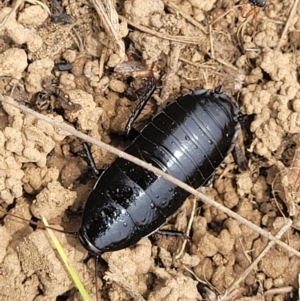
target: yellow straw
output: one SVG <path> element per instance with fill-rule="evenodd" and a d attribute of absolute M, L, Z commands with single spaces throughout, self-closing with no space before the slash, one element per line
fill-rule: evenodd
<path fill-rule="evenodd" d="M 71 265 L 61 245 L 51 229 L 47 228 L 47 230 L 53 242 L 53 243 L 61 257 L 61 258 L 65 265 L 72 279 L 80 293 L 84 301 L 91 301 L 91 299 L 80 280 L 75 270 Z M 49 226 L 49 225 L 47 221 L 44 217 L 42 219 L 45 226 Z"/>

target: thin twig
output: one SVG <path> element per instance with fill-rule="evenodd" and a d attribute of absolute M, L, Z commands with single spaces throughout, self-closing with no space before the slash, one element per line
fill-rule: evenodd
<path fill-rule="evenodd" d="M 99 63 L 99 78 L 103 78 L 102 77 L 104 73 L 104 64 L 107 57 L 107 48 L 103 48 L 103 49 L 100 56 Z"/>
<path fill-rule="evenodd" d="M 223 14 L 220 16 L 215 20 L 209 23 L 209 35 L 210 39 L 211 55 L 212 58 L 215 59 L 214 45 L 213 42 L 213 30 L 212 25 L 216 23 L 220 20 L 222 19 L 229 13 L 237 8 L 241 7 L 243 5 L 235 5 Z"/>
<path fill-rule="evenodd" d="M 36 5 L 40 5 L 50 16 L 51 14 L 50 9 L 49 9 L 47 5 L 46 6 L 43 2 L 36 0 L 17 0 L 13 6 L 11 10 L 4 18 L 0 24 L 0 28 L 5 26 L 5 24 L 11 15 L 14 14 L 23 3 L 26 2 Z"/>
<path fill-rule="evenodd" d="M 242 244 L 240 237 L 238 240 L 239 244 L 240 243 L 242 250 L 244 254 L 244 255 L 249 263 L 250 265 L 251 263 L 251 259 L 249 255 L 248 255 L 246 250 L 244 248 L 243 242 Z"/>
<path fill-rule="evenodd" d="M 225 65 L 226 67 L 230 68 L 235 71 L 238 71 L 239 69 L 233 65 L 227 62 L 220 58 L 217 58 L 216 61 L 217 61 L 221 64 Z"/>
<path fill-rule="evenodd" d="M 276 47 L 276 51 L 278 51 L 281 46 L 283 39 L 287 32 L 291 22 L 296 12 L 297 7 L 299 3 L 299 0 L 295 0 L 291 10 L 288 18 L 286 22 L 285 26 L 278 43 Z"/>
<path fill-rule="evenodd" d="M 192 201 L 193 203 L 192 210 L 188 224 L 185 234 L 185 235 L 187 238 L 190 237 L 190 233 L 194 218 L 196 210 L 196 207 L 198 199 L 195 197 L 194 196 Z M 187 243 L 187 239 L 184 239 L 182 246 L 179 252 L 175 255 L 175 259 L 178 260 L 183 254 Z"/>
<path fill-rule="evenodd" d="M 120 31 L 118 19 L 118 15 L 114 6 L 115 5 L 114 1 L 109 0 L 105 0 L 103 4 L 103 0 L 92 0 L 92 3 L 96 10 L 98 14 L 104 28 L 109 37 L 113 40 L 116 47 L 116 51 L 119 55 L 122 62 L 125 57 L 125 44 L 120 35 Z"/>
<path fill-rule="evenodd" d="M 223 295 L 228 294 L 236 288 L 249 274 L 257 265 L 261 259 L 265 256 L 270 249 L 275 243 L 274 241 L 270 241 L 268 244 L 261 253 L 252 263 L 239 277 L 238 279 L 234 281 L 226 291 Z M 279 239 L 280 239 L 283 234 L 291 227 L 292 223 L 292 222 L 289 218 L 284 225 L 276 235 L 275 237 Z"/>
<path fill-rule="evenodd" d="M 208 69 L 217 70 L 217 66 L 213 65 L 209 65 L 208 63 L 202 63 L 204 64 L 198 63 L 196 63 L 186 59 L 182 57 L 180 57 L 179 60 L 183 62 L 201 69 L 203 68 Z"/>
<path fill-rule="evenodd" d="M 135 24 L 135 23 L 122 16 L 119 15 L 119 19 L 126 22 L 130 25 L 136 28 L 141 31 L 157 37 L 159 38 L 168 40 L 176 42 L 180 42 L 190 44 L 198 44 L 204 39 L 199 39 L 199 37 L 197 36 L 193 37 L 179 36 L 166 35 L 168 34 L 158 32 L 154 30 L 152 30 L 144 26 L 139 24 Z"/>
<path fill-rule="evenodd" d="M 248 24 L 249 20 L 250 17 L 249 17 L 245 19 L 239 26 L 237 30 L 237 34 L 236 32 L 238 43 L 242 49 L 243 51 L 244 52 L 245 52 L 243 40 L 245 33 L 246 25 Z"/>
<path fill-rule="evenodd" d="M 222 19 L 228 14 L 232 11 L 236 9 L 237 8 L 244 6 L 240 4 L 238 5 L 236 5 L 231 8 L 227 11 L 221 15 L 216 19 L 211 22 L 210 25 L 212 25 L 216 23 L 220 20 Z"/>
<path fill-rule="evenodd" d="M 203 202 L 215 207 L 217 209 L 224 212 L 224 213 L 250 228 L 270 240 L 275 242 L 283 248 L 295 255 L 300 257 L 300 252 L 299 252 L 280 240 L 276 237 L 236 213 L 199 192 L 195 189 L 184 183 L 172 176 L 164 172 L 160 169 L 154 167 L 153 165 L 146 162 L 117 149 L 105 143 L 85 134 L 80 132 L 76 130 L 72 127 L 64 123 L 55 120 L 49 117 L 43 115 L 25 106 L 18 103 L 9 97 L 0 95 L 0 101 L 7 104 L 11 105 L 19 109 L 25 113 L 34 116 L 39 119 L 43 120 L 54 126 L 75 136 L 81 139 L 97 146 L 103 149 L 115 154 L 120 157 L 144 168 L 160 176 L 166 180 L 174 184 L 184 190 L 194 195 L 202 200 Z"/>
<path fill-rule="evenodd" d="M 196 27 L 198 28 L 206 35 L 208 34 L 207 30 L 198 22 L 192 17 L 184 12 L 184 11 L 173 3 L 168 0 L 164 0 L 163 2 L 169 7 L 174 10 L 185 18 L 185 19 Z"/>
<path fill-rule="evenodd" d="M 75 27 L 75 26 L 72 26 L 71 28 L 73 31 L 76 37 L 77 38 L 73 37 L 75 42 L 77 45 L 80 52 L 81 53 L 83 53 L 84 49 L 84 45 L 82 40 L 78 32 Z M 70 34 L 72 35 L 71 31 Z M 75 25 L 77 23 L 73 24 Z"/>
<path fill-rule="evenodd" d="M 211 55 L 212 59 L 215 59 L 214 45 L 213 41 L 213 37 L 212 28 L 211 24 L 209 24 L 209 35 L 210 41 Z"/>
<path fill-rule="evenodd" d="M 285 286 L 287 287 L 283 287 L 275 288 L 271 289 L 265 292 L 264 295 L 265 297 L 273 295 L 286 294 L 291 292 L 295 289 L 294 288 L 293 286 Z"/>
<path fill-rule="evenodd" d="M 214 288 L 208 281 L 204 281 L 197 276 L 192 269 L 188 268 L 187 266 L 183 265 L 183 268 L 191 274 L 193 275 L 197 282 L 198 280 L 198 282 L 203 284 L 206 285 L 213 290 L 215 290 Z"/>

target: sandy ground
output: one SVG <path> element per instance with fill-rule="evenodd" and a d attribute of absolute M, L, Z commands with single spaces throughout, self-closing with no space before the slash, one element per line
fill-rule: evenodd
<path fill-rule="evenodd" d="M 300 251 L 300 214 L 298 201 L 300 108 L 300 6 L 290 15 L 294 0 L 269 0 L 263 9 L 257 9 L 257 14 L 245 19 L 250 6 L 240 7 L 241 1 L 230 0 L 190 1 L 172 0 L 137 0 L 117 1 L 116 6 L 120 19 L 117 48 L 102 26 L 95 8 L 97 1 L 82 0 L 44 0 L 51 12 L 51 16 L 37 3 L 4 0 L 0 4 L 0 93 L 59 121 L 64 120 L 82 132 L 122 149 L 128 144 L 124 134 L 124 127 L 137 102 L 134 98 L 138 89 L 143 92 L 144 81 L 132 77 L 144 73 L 139 69 L 152 70 L 157 82 L 155 94 L 140 118 L 143 125 L 168 100 L 198 88 L 213 88 L 219 85 L 240 105 L 242 113 L 249 115 L 238 143 L 240 149 L 244 147 L 248 165 L 245 170 L 230 154 L 217 172 L 212 184 L 204 190 L 205 194 L 275 236 L 284 225 L 287 217 L 293 220 L 293 226 L 287 228 L 281 239 L 295 250 Z M 298 300 L 298 275 L 300 267 L 300 257 L 277 245 L 263 253 L 269 241 L 253 230 L 213 207 L 198 201 L 190 235 L 192 240 L 178 257 L 184 239 L 156 235 L 143 239 L 136 246 L 112 253 L 106 253 L 101 256 L 98 273 L 98 300 L 146 300 L 150 301 L 219 300 Z M 77 217 L 66 215 L 65 211 L 70 205 L 74 209 L 82 207 L 96 180 L 81 155 L 81 140 L 6 104 L 0 108 L 0 205 L 5 210 L 28 219 L 38 219 L 44 216 L 57 228 L 76 231 L 80 223 Z M 82 300 L 68 276 L 45 231 L 1 213 L 0 234 L 0 300 Z M 96 300 L 94 261 L 74 236 L 57 233 L 58 237 L 93 300 Z M 167 227 L 186 232 L 194 202 L 191 197 L 176 215 L 169 220 Z M 103 168 L 112 162 L 114 156 L 92 145 L 92 151 L 98 167 Z M 249 266 L 262 253 L 257 264 Z M 121 61 L 130 61 L 120 66 Z"/>

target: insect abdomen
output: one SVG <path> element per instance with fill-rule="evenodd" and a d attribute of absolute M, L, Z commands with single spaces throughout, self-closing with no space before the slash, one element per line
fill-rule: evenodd
<path fill-rule="evenodd" d="M 184 95 L 169 105 L 149 122 L 133 142 L 125 151 L 156 166 L 180 180 L 196 188 L 206 184 L 211 178 L 215 170 L 221 163 L 233 147 L 239 127 L 238 120 L 238 107 L 232 103 L 226 94 L 205 90 L 201 90 Z M 177 211 L 189 194 L 175 185 L 136 165 L 118 157 L 100 177 L 96 184 L 94 189 L 87 202 L 79 235 L 83 245 L 92 245 L 90 251 L 96 253 L 121 249 L 134 244 L 143 237 L 149 235 L 163 224 L 167 218 Z"/>

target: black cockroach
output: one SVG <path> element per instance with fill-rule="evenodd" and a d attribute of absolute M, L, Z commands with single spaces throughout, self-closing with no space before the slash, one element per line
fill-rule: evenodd
<path fill-rule="evenodd" d="M 214 90 L 199 90 L 185 94 L 166 106 L 164 110 L 157 114 L 139 133 L 130 127 L 155 89 L 154 85 L 143 101 L 138 107 L 130 119 L 126 128 L 130 135 L 135 137 L 130 146 L 125 149 L 126 153 L 136 156 L 195 188 L 205 185 L 212 179 L 215 170 L 232 150 L 240 127 L 239 122 L 239 109 L 237 105 L 231 102 L 229 96 L 222 92 L 220 86 Z M 118 157 L 99 177 L 88 199 L 84 209 L 81 226 L 78 233 L 79 239 L 84 247 L 92 254 L 99 255 L 104 252 L 120 250 L 136 243 L 142 238 L 154 232 L 174 213 L 178 210 L 189 195 L 187 192 L 149 171 L 128 161 Z"/>
<path fill-rule="evenodd" d="M 155 166 L 195 188 L 205 185 L 212 179 L 215 170 L 231 151 L 237 138 L 241 118 L 238 106 L 230 101 L 229 95 L 221 92 L 220 86 L 214 90 L 199 90 L 185 94 L 174 101 L 158 114 L 139 133 L 131 126 L 156 88 L 154 84 L 148 91 L 129 120 L 125 130 L 130 137 L 134 137 L 133 141 L 125 151 Z M 136 243 L 143 237 L 147 236 L 156 231 L 183 203 L 189 195 L 186 191 L 157 175 L 122 158 L 117 158 L 99 177 L 88 199 L 84 209 L 81 226 L 77 234 L 81 243 L 85 249 L 98 258 L 103 252 L 120 250 Z M 96 169 L 91 157 L 92 168 Z"/>

